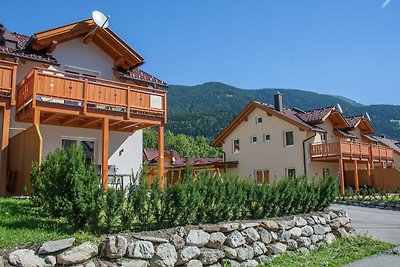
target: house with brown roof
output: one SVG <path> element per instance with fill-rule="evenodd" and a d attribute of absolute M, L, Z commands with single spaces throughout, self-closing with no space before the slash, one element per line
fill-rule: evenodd
<path fill-rule="evenodd" d="M 164 150 L 164 162 L 166 182 L 170 184 L 174 184 L 181 179 L 182 179 L 185 173 L 187 166 L 190 165 L 191 171 L 195 174 L 202 170 L 209 170 L 218 174 L 225 172 L 229 169 L 236 168 L 239 162 L 236 161 L 228 162 L 223 159 L 225 158 L 211 158 L 189 157 L 181 157 L 177 151 L 172 149 Z M 150 178 L 150 182 L 157 177 L 157 167 L 159 163 L 159 150 L 151 150 L 143 149 L 143 161 L 147 166 L 147 173 Z"/>
<path fill-rule="evenodd" d="M 232 172 L 240 177 L 246 177 L 260 183 L 270 183 L 285 178 L 304 175 L 310 178 L 318 178 L 330 174 L 338 177 L 338 183 L 343 190 L 346 186 L 354 186 L 357 191 L 361 183 L 366 184 L 372 179 L 371 170 L 377 168 L 392 167 L 394 163 L 394 151 L 391 147 L 370 142 L 368 136 L 375 132 L 369 120 L 363 116 L 346 117 L 334 106 L 305 111 L 297 108 L 283 108 L 283 94 L 277 93 L 274 97 L 274 104 L 272 105 L 255 101 L 251 101 L 239 114 L 213 141 L 212 145 L 222 147 L 228 161 L 238 161 L 238 166 Z"/>
<path fill-rule="evenodd" d="M 30 187 L 30 174 L 32 162 L 40 162 L 49 153 L 60 147 L 68 147 L 74 144 L 82 144 L 87 160 L 98 165 L 103 186 L 107 188 L 109 183 L 108 176 L 116 174 L 126 180 L 124 184 L 130 183 L 129 175 L 138 171 L 142 164 L 142 129 L 154 126 L 158 128 L 159 144 L 159 164 L 158 173 L 162 178 L 164 171 L 164 154 L 163 150 L 164 128 L 166 121 L 166 91 L 161 89 L 167 86 L 165 82 L 141 70 L 144 60 L 131 46 L 109 28 L 98 27 L 91 18 L 28 35 L 8 31 L 4 26 L 0 24 L 0 66 L 1 148 L 0 197 L 9 194 L 21 194 Z"/>

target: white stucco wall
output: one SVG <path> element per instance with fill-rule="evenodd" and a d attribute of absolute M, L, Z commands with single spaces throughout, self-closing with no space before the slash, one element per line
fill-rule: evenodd
<path fill-rule="evenodd" d="M 102 51 L 97 45 L 92 42 L 85 45 L 82 40 L 82 38 L 78 38 L 64 43 L 59 44 L 52 54 L 58 61 L 60 64 L 61 69 L 65 70 L 65 66 L 74 66 L 85 69 L 98 71 L 100 73 L 100 77 L 105 79 L 112 80 L 116 80 L 114 75 L 112 69 L 114 65 L 114 60 Z"/>
<path fill-rule="evenodd" d="M 232 133 L 228 135 L 223 146 L 223 150 L 226 154 L 227 161 L 239 161 L 238 167 L 230 170 L 233 173 L 243 178 L 248 177 L 252 180 L 255 180 L 254 174 L 255 170 L 261 170 L 268 169 L 270 174 L 270 182 L 277 181 L 285 177 L 285 168 L 295 168 L 297 176 L 304 174 L 303 153 L 302 143 L 306 136 L 306 131 L 300 131 L 298 127 L 274 116 L 269 116 L 263 111 L 259 109 L 254 109 L 248 116 L 248 120 L 242 122 L 234 129 Z M 291 147 L 284 147 L 284 131 L 294 131 L 294 145 Z M 240 153 L 232 153 L 232 147 L 233 139 L 240 139 Z M 263 142 L 263 136 L 266 132 L 270 134 L 270 142 Z M 257 136 L 258 139 L 257 144 L 251 144 L 250 140 L 251 136 Z M 264 121 L 260 124 L 256 124 L 256 117 L 262 117 Z"/>

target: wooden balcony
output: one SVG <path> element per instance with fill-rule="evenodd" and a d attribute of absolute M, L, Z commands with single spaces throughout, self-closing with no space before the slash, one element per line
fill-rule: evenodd
<path fill-rule="evenodd" d="M 17 68 L 17 64 L 12 62 L 0 60 L 0 96 L 3 97 L 10 98 L 11 100 L 11 104 L 14 105 L 15 103 L 15 96 L 16 80 Z"/>
<path fill-rule="evenodd" d="M 34 110 L 40 110 L 40 122 L 46 124 L 61 125 L 88 128 L 101 128 L 102 119 L 106 117 L 110 118 L 110 130 L 125 131 L 130 131 L 148 127 L 166 122 L 166 91 L 92 77 L 40 68 L 35 68 L 17 85 L 17 98 L 16 103 L 17 121 L 32 122 Z"/>
<path fill-rule="evenodd" d="M 393 149 L 387 147 L 381 146 L 371 145 L 366 143 L 362 143 L 347 141 L 341 141 L 339 142 L 331 142 L 315 144 L 310 144 L 310 154 L 312 160 L 329 161 L 335 161 L 341 158 L 344 160 L 357 160 L 361 161 L 384 162 L 393 162 L 394 158 L 394 153 Z"/>

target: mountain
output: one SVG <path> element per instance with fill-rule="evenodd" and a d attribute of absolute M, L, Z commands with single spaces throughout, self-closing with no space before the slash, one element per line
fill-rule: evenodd
<path fill-rule="evenodd" d="M 267 103 L 273 103 L 273 95 L 278 91 L 283 94 L 284 106 L 289 108 L 296 107 L 305 110 L 322 107 L 333 106 L 339 103 L 342 108 L 345 116 L 359 115 L 368 112 L 371 118 L 372 123 L 378 135 L 384 134 L 388 137 L 396 139 L 400 139 L 400 119 L 400 105 L 364 105 L 350 99 L 340 96 L 329 95 L 294 89 L 261 89 L 253 90 L 241 89 L 221 83 L 215 82 L 209 82 L 201 85 L 192 86 L 172 85 L 168 88 L 168 119 L 167 128 L 175 133 L 182 133 L 192 136 L 197 136 L 202 135 L 211 140 L 216 137 L 251 100 L 261 101 Z"/>

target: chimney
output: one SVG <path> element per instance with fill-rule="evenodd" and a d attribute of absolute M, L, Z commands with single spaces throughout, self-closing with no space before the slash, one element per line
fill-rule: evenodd
<path fill-rule="evenodd" d="M 282 93 L 279 92 L 274 95 L 274 107 L 276 111 L 282 112 L 283 110 L 283 97 Z"/>

